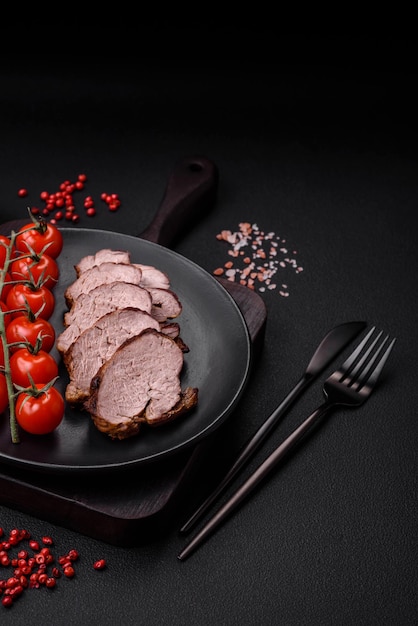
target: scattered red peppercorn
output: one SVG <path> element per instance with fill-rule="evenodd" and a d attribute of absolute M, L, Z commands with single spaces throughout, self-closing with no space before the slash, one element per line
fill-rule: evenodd
<path fill-rule="evenodd" d="M 42 538 L 42 542 L 45 546 L 49 546 L 53 545 L 53 539 L 49 536 L 43 536 Z"/>
<path fill-rule="evenodd" d="M 44 204 L 43 208 L 31 207 L 31 211 L 36 215 L 41 214 L 46 219 L 50 219 L 51 223 L 55 223 L 63 218 L 74 223 L 79 223 L 80 217 L 75 211 L 75 205 L 74 194 L 83 190 L 88 177 L 83 173 L 78 175 L 75 181 L 65 180 L 58 185 L 58 189 L 52 193 L 45 190 L 41 191 L 39 198 Z M 108 206 L 109 211 L 114 212 L 118 210 L 121 204 L 118 194 L 114 193 L 103 193 L 99 196 Z M 86 195 L 83 201 L 83 206 L 88 217 L 93 217 L 97 214 L 94 198 L 90 195 Z M 28 191 L 22 188 L 18 192 L 18 197 L 24 197 L 28 195 Z"/>
<path fill-rule="evenodd" d="M 74 561 L 78 559 L 79 557 L 79 555 L 77 551 L 78 550 L 72 549 L 68 552 L 68 559 L 69 557 L 70 561 Z"/>
<path fill-rule="evenodd" d="M 70 578 L 74 577 L 75 573 L 75 571 L 73 567 L 71 566 L 66 566 L 64 569 L 64 575 L 69 578 Z"/>
<path fill-rule="evenodd" d="M 13 567 L 12 574 L 2 578 L 0 573 L 0 589 L 1 605 L 7 608 L 11 607 L 23 593 L 27 589 L 37 589 L 43 587 L 50 589 L 55 588 L 59 579 L 64 575 L 68 580 L 75 577 L 75 563 L 80 558 L 77 550 L 73 548 L 55 560 L 50 547 L 55 543 L 50 535 L 44 535 L 40 541 L 31 538 L 31 534 L 27 530 L 21 529 L 12 529 L 6 538 L 3 528 L 0 528 L 0 550 L 0 567 Z M 106 567 L 106 559 L 99 559 L 94 564 L 94 569 L 101 570 Z M 28 549 L 20 545 L 23 541 L 27 541 Z M 11 553 L 16 549 L 16 555 Z"/>

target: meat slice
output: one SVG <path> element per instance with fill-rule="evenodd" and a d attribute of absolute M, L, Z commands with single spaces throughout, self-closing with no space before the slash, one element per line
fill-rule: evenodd
<path fill-rule="evenodd" d="M 82 332 L 91 326 L 101 317 L 109 312 L 131 306 L 138 308 L 146 312 L 151 313 L 152 302 L 150 293 L 142 287 L 131 283 L 116 282 L 108 284 L 100 285 L 85 294 L 79 296 L 69 311 L 65 313 L 64 318 L 65 330 L 57 337 L 56 346 L 59 352 L 63 355 Z"/>
<path fill-rule="evenodd" d="M 174 339 L 179 338 L 180 334 L 180 325 L 176 322 L 167 322 L 169 321 L 160 323 L 160 329 L 163 333 L 168 335 Z"/>
<path fill-rule="evenodd" d="M 135 263 L 134 265 L 140 269 L 142 273 L 141 286 L 148 288 L 152 287 L 156 288 L 169 289 L 170 287 L 170 281 L 168 277 L 165 273 L 153 266 L 141 264 L 142 263 Z"/>
<path fill-rule="evenodd" d="M 188 387 L 182 391 L 180 377 L 183 364 L 183 352 L 172 338 L 153 329 L 146 329 L 138 335 L 127 340 L 116 350 L 111 358 L 103 364 L 96 376 L 92 380 L 89 399 L 84 403 L 84 408 L 89 412 L 94 423 L 99 430 L 114 439 L 125 439 L 138 433 L 143 423 L 155 426 L 168 422 L 196 406 L 198 399 L 198 392 L 196 388 Z"/>
<path fill-rule="evenodd" d="M 127 339 L 141 333 L 145 328 L 153 328 L 159 331 L 159 323 L 148 313 L 142 310 L 130 307 L 110 312 L 99 318 L 92 326 L 85 330 L 81 334 L 64 354 L 63 360 L 69 375 L 70 381 L 66 388 L 65 397 L 70 405 L 75 406 L 85 401 L 89 395 L 91 381 L 101 367 Z"/>
<path fill-rule="evenodd" d="M 148 290 L 151 296 L 152 302 L 152 315 L 160 322 L 164 322 L 168 319 L 172 319 L 178 317 L 182 310 L 182 306 L 178 297 L 172 290 L 147 287 Z"/>
<path fill-rule="evenodd" d="M 71 307 L 75 300 L 83 293 L 87 293 L 96 287 L 102 284 L 108 284 L 119 281 L 136 284 L 140 284 L 142 277 L 142 272 L 140 268 L 131 264 L 118 263 L 112 262 L 103 262 L 88 269 L 82 272 L 79 276 L 65 291 L 64 296 L 68 307 Z"/>
<path fill-rule="evenodd" d="M 88 255 L 82 258 L 75 267 L 76 275 L 78 276 L 85 271 L 104 262 L 125 263 L 130 263 L 130 253 L 126 251 L 109 249 L 105 248 L 98 251 L 92 255 Z"/>

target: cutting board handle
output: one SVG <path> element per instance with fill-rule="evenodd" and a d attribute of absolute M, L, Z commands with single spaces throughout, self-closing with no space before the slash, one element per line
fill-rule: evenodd
<path fill-rule="evenodd" d="M 147 228 L 137 236 L 141 238 L 168 247 L 172 247 L 173 243 L 179 235 L 190 229 L 194 222 L 201 218 L 214 204 L 217 192 L 219 175 L 215 164 L 207 158 L 202 156 L 183 157 L 174 167 L 170 174 L 160 206 Z"/>

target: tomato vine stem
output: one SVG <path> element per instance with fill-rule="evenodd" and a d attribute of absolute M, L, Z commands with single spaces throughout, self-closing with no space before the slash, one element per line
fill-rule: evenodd
<path fill-rule="evenodd" d="M 10 357 L 6 334 L 5 313 L 0 307 L 0 334 L 2 343 L 4 363 L 4 372 L 8 394 L 9 402 L 9 416 L 10 430 L 12 443 L 20 443 L 20 439 L 18 426 L 15 414 L 15 396 L 10 367 Z M 4 265 L 0 272 L 0 293 L 5 283 L 5 279 L 7 271 L 11 262 L 11 257 L 16 238 L 16 234 L 13 230 L 10 237 L 10 242 L 7 247 Z"/>

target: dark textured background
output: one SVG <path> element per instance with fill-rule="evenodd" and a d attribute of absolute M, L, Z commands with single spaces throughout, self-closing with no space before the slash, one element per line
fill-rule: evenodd
<path fill-rule="evenodd" d="M 289 287 L 289 298 L 280 297 L 278 290 L 263 293 L 268 312 L 265 346 L 239 407 L 216 438 L 203 477 L 198 473 L 181 511 L 174 512 L 168 531 L 155 538 L 140 537 L 138 547 L 126 549 L 112 546 L 0 505 L 0 527 L 28 527 L 34 535 L 53 534 L 62 550 L 74 546 L 82 555 L 75 580 L 61 582 L 53 593 L 28 592 L 10 611 L 1 610 L 1 623 L 100 624 L 257 625 L 413 625 L 417 619 L 417 349 L 416 312 L 418 303 L 416 237 L 418 199 L 415 47 L 408 41 L 311 40 L 290 39 L 277 45 L 267 36 L 256 43 L 247 32 L 234 42 L 205 33 L 205 55 L 193 44 L 180 37 L 185 53 L 177 58 L 169 47 L 160 59 L 155 48 L 136 45 L 132 38 L 119 59 L 109 29 L 91 43 L 39 52 L 34 40 L 32 54 L 16 45 L 3 56 L 0 74 L 0 213 L 2 221 L 25 217 L 27 201 L 35 203 L 40 192 L 82 172 L 88 175 L 88 191 L 97 199 L 103 190 L 118 192 L 123 207 L 114 214 L 102 208 L 93 220 L 83 216 L 78 226 L 138 234 L 149 223 L 162 196 L 171 167 L 184 155 L 202 154 L 215 161 L 221 175 L 216 207 L 179 241 L 176 250 L 211 272 L 227 260 L 227 247 L 215 238 L 221 229 L 236 230 L 240 221 L 249 221 L 286 238 L 305 270 L 299 274 L 287 271 L 278 275 Z M 185 542 L 178 534 L 179 525 L 193 509 L 220 463 L 226 463 L 297 381 L 319 340 L 333 325 L 354 319 L 365 319 L 399 338 L 386 370 L 382 386 L 361 410 L 336 412 L 221 530 L 183 564 L 175 558 Z M 323 400 L 319 380 L 288 414 L 265 447 L 262 457 Z M 108 570 L 97 575 L 89 563 L 99 556 L 107 559 Z M 30 190 L 28 200 L 16 197 L 20 186 Z"/>

